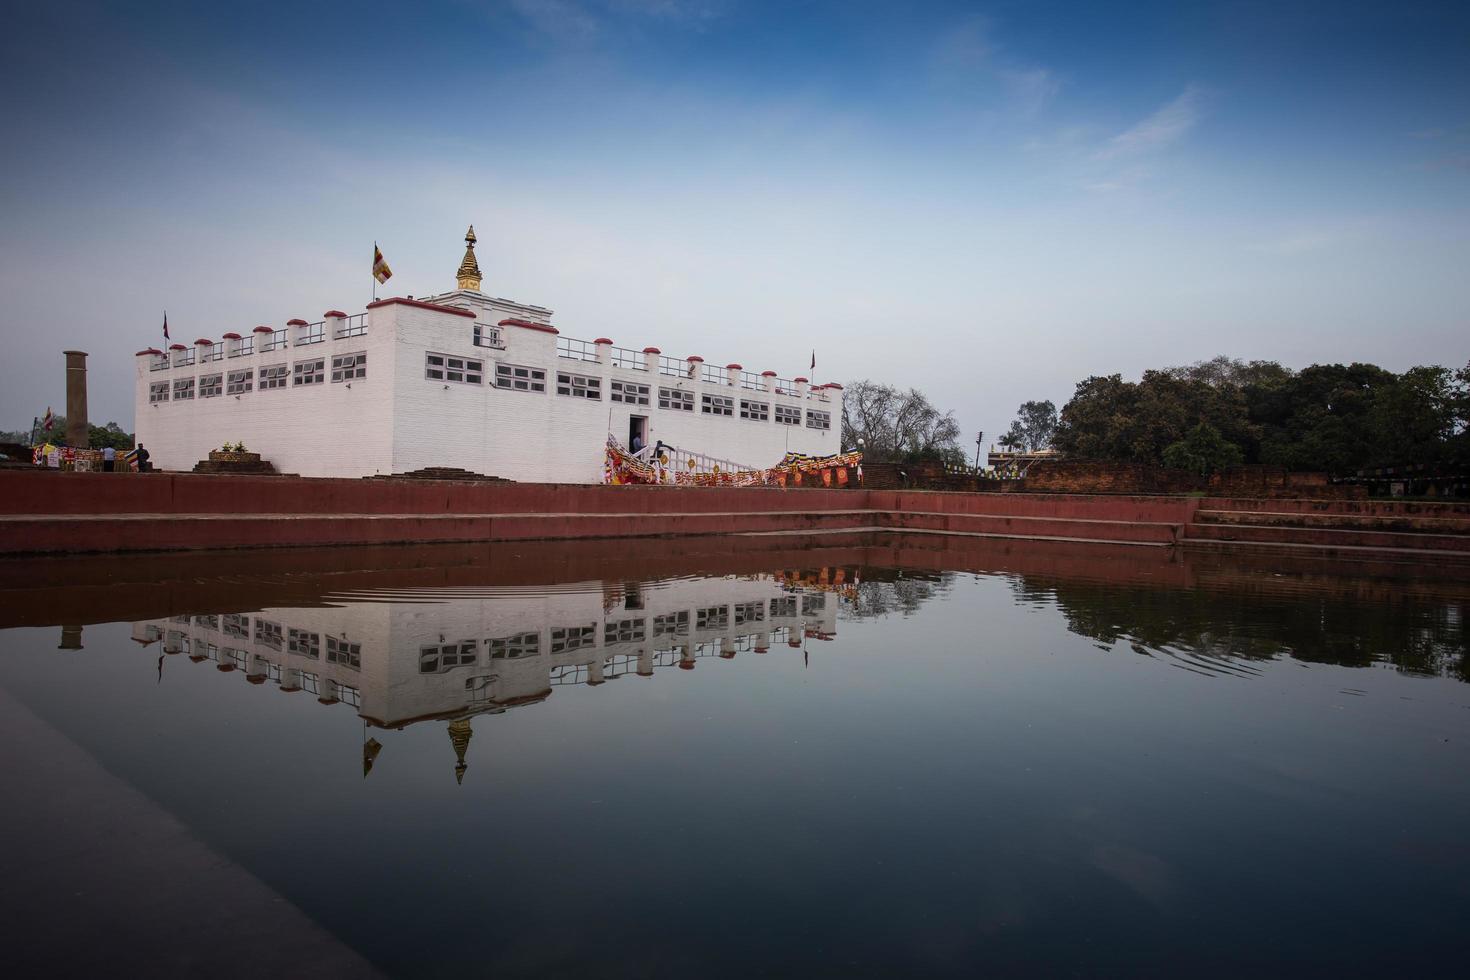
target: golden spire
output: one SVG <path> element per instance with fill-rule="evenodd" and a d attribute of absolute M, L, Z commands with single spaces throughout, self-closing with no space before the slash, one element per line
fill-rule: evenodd
<path fill-rule="evenodd" d="M 468 767 L 465 761 L 465 755 L 472 735 L 471 720 L 467 717 L 451 721 L 448 726 L 450 738 L 457 757 L 455 772 L 457 783 L 462 784 L 464 774 Z"/>
<path fill-rule="evenodd" d="M 477 239 L 471 224 L 464 239 L 467 245 L 465 254 L 457 272 L 457 280 L 458 288 L 463 290 L 480 291 L 482 277 L 474 252 L 474 246 Z"/>

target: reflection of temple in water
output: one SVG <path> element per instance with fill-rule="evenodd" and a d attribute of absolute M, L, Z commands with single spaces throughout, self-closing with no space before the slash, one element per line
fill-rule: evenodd
<path fill-rule="evenodd" d="M 302 608 L 266 608 L 254 613 L 182 615 L 133 623 L 133 639 L 147 645 L 161 641 L 165 652 L 241 676 L 246 683 L 313 695 L 321 704 L 349 704 L 372 727 L 397 729 L 432 719 L 448 720 L 458 779 L 463 777 L 472 717 L 543 701 L 560 685 L 597 685 L 627 676 L 652 677 L 658 669 L 693 670 L 701 659 L 727 659 L 834 638 L 838 600 L 857 576 L 848 569 L 823 569 L 818 572 L 617 584 L 593 582 L 550 587 L 444 590 L 360 594 L 339 596 L 340 605 Z M 364 750 L 365 774 L 382 745 L 370 739 Z"/>

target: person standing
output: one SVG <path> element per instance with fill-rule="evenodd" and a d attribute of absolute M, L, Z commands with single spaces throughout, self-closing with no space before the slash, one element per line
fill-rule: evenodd
<path fill-rule="evenodd" d="M 142 444 L 138 443 L 136 450 L 138 465 L 138 472 L 148 472 L 152 469 L 149 462 L 150 454 Z"/>
<path fill-rule="evenodd" d="M 110 446 L 105 446 L 102 451 L 103 472 L 113 472 L 115 467 L 116 451 L 114 447 Z"/>

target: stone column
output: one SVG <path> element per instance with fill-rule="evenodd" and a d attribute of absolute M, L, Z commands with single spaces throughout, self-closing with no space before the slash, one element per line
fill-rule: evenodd
<path fill-rule="evenodd" d="M 775 371 L 766 371 L 761 373 L 765 383 L 765 390 L 769 393 L 775 393 L 777 386 L 777 376 Z"/>
<path fill-rule="evenodd" d="M 66 439 L 69 446 L 84 449 L 89 447 L 86 365 L 87 353 L 79 351 L 65 351 L 66 365 L 66 408 L 67 426 Z"/>
<path fill-rule="evenodd" d="M 740 374 L 743 369 L 742 365 L 735 363 L 731 363 L 726 366 L 727 376 L 727 385 L 734 387 L 739 387 L 740 383 Z"/>

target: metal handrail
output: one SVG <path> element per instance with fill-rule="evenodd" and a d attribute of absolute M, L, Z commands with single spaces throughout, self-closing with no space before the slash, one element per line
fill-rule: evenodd
<path fill-rule="evenodd" d="M 347 317 L 343 325 L 334 332 L 334 339 L 366 335 L 367 331 L 367 313 Z"/>
<path fill-rule="evenodd" d="M 688 377 L 688 362 L 663 355 L 659 355 L 659 374 L 683 379 Z"/>
<path fill-rule="evenodd" d="M 646 371 L 647 367 L 644 352 L 613 346 L 611 350 L 611 362 L 613 367 L 630 370 L 641 371 Z"/>
<path fill-rule="evenodd" d="M 739 377 L 740 387 L 747 390 L 764 392 L 766 391 L 765 378 L 747 371 L 741 371 Z"/>
<path fill-rule="evenodd" d="M 718 368 L 707 364 L 701 365 L 700 379 L 707 383 L 718 384 L 726 384 L 728 380 L 728 375 L 726 369 Z"/>
<path fill-rule="evenodd" d="M 596 345 L 588 341 L 558 336 L 557 341 L 557 357 L 595 363 L 599 362 L 596 349 Z"/>

